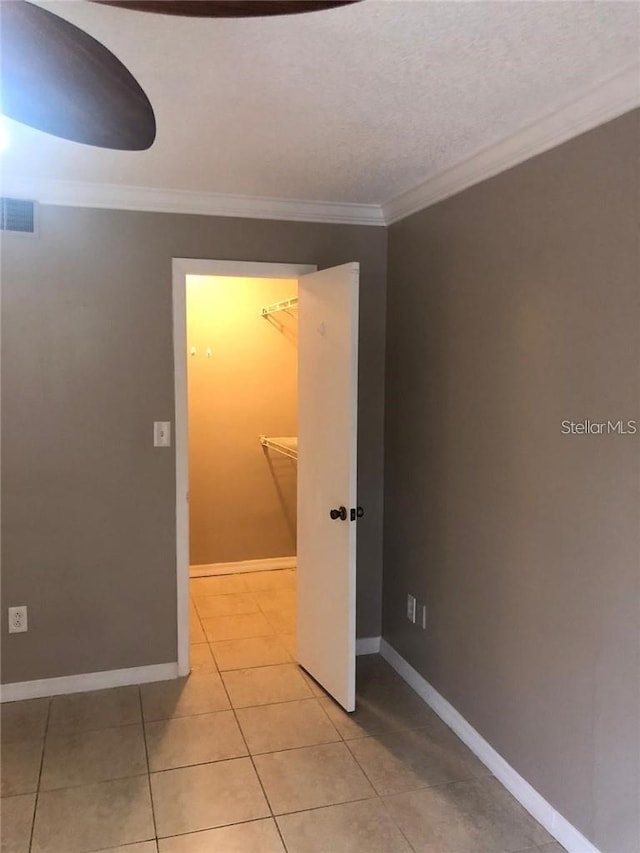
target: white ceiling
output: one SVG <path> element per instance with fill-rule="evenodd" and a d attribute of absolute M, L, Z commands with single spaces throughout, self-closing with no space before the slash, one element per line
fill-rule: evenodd
<path fill-rule="evenodd" d="M 267 197 L 372 204 L 381 204 L 450 168 L 569 103 L 640 60 L 640 2 L 528 2 L 431 2 L 427 0 L 370 0 L 337 10 L 282 18 L 234 20 L 190 19 L 140 13 L 70 0 L 40 4 L 75 23 L 103 42 L 129 67 L 147 93 L 155 109 L 158 130 L 156 143 L 145 153 L 114 152 L 75 144 L 8 122 L 13 144 L 4 155 L 3 172 L 13 178 L 49 179 Z"/>

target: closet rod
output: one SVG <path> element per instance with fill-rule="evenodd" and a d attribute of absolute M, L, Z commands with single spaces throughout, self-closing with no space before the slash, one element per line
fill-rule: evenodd
<path fill-rule="evenodd" d="M 298 297 L 296 296 L 269 305 L 262 308 L 260 314 L 264 317 L 277 312 L 289 309 L 297 305 L 298 301 Z"/>
<path fill-rule="evenodd" d="M 297 437 L 268 437 L 264 435 L 259 436 L 260 441 L 263 446 L 276 451 L 292 459 L 297 460 L 298 456 L 297 445 Z"/>

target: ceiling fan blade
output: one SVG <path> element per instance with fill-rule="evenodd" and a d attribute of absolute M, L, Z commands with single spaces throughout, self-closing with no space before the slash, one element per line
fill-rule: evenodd
<path fill-rule="evenodd" d="M 257 17 L 296 14 L 331 9 L 361 1 L 359 0 L 91 0 L 94 2 L 139 11 L 171 15 L 195 17 L 231 18 Z"/>
<path fill-rule="evenodd" d="M 85 144 L 119 150 L 146 150 L 155 140 L 156 129 L 154 113 L 146 94 L 128 70 L 106 47 L 82 30 L 50 12 L 23 0 L 1 0 L 0 5 L 0 57 L 2 113 L 17 121 L 53 135 Z"/>

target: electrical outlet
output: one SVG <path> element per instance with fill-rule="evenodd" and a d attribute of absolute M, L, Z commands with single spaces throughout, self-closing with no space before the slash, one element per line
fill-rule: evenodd
<path fill-rule="evenodd" d="M 416 609 L 417 603 L 415 597 L 409 594 L 407 596 L 407 617 L 412 623 L 416 623 Z"/>
<path fill-rule="evenodd" d="M 27 605 L 8 607 L 9 633 L 27 632 L 28 628 L 28 624 Z"/>
<path fill-rule="evenodd" d="M 426 605 L 422 604 L 420 607 L 420 627 L 424 630 L 426 630 L 427 615 L 426 614 Z"/>

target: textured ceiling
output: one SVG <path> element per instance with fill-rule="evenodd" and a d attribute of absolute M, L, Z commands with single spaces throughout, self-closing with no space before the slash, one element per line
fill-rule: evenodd
<path fill-rule="evenodd" d="M 69 0 L 40 4 L 87 30 L 112 50 L 132 70 L 154 104 L 158 128 L 157 141 L 147 153 L 112 152 L 62 141 L 8 121 L 13 145 L 4 155 L 3 170 L 12 177 L 45 178 L 296 199 L 381 203 L 452 166 L 576 98 L 640 59 L 640 2 L 517 2 L 431 2 L 427 0 L 367 0 L 351 7 L 289 18 L 238 20 L 198 20 L 146 14 Z"/>

